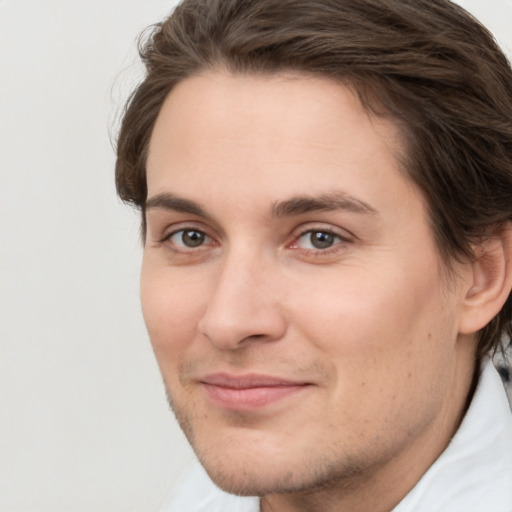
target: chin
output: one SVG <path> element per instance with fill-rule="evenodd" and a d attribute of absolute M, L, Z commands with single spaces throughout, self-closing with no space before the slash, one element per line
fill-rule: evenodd
<path fill-rule="evenodd" d="M 304 432 L 290 432 L 289 428 L 259 429 L 242 415 L 229 426 L 220 424 L 206 414 L 200 416 L 195 413 L 188 414 L 190 410 L 176 407 L 176 403 L 170 401 L 177 419 L 195 454 L 213 482 L 220 488 L 229 493 L 241 496 L 263 496 L 280 493 L 306 492 L 325 487 L 336 481 L 348 481 L 365 469 L 368 461 L 347 452 L 341 457 L 332 450 L 323 450 L 323 454 L 319 453 L 318 448 L 322 443 L 317 436 Z"/>
<path fill-rule="evenodd" d="M 208 437 L 202 432 L 188 431 L 188 439 L 200 462 L 213 482 L 221 489 L 232 494 L 243 496 L 262 496 L 279 492 L 286 492 L 302 486 L 300 482 L 301 476 L 293 471 L 297 468 L 303 468 L 303 464 L 292 455 L 302 452 L 294 450 L 283 452 L 283 441 L 279 442 L 269 434 L 265 435 L 260 432 L 225 432 L 220 435 L 214 435 L 213 431 Z"/>
<path fill-rule="evenodd" d="M 294 477 L 293 471 L 287 470 L 282 470 L 278 467 L 269 467 L 269 464 L 264 464 L 263 458 L 260 459 L 260 463 L 256 465 L 242 461 L 238 464 L 233 464 L 231 460 L 217 461 L 214 462 L 199 458 L 209 476 L 216 485 L 223 490 L 229 493 L 242 496 L 263 496 L 276 493 L 292 492 L 304 487 L 304 485 L 298 485 Z"/>
<path fill-rule="evenodd" d="M 365 462 L 354 457 L 337 457 L 331 461 L 328 454 L 320 455 L 315 447 L 319 443 L 310 443 L 304 444 L 288 443 L 286 447 L 282 439 L 278 442 L 274 438 L 264 439 L 248 435 L 244 442 L 240 439 L 216 438 L 217 443 L 200 443 L 193 446 L 199 460 L 214 483 L 223 490 L 229 493 L 242 496 L 264 496 L 274 494 L 297 493 L 309 492 L 343 482 L 347 485 L 365 470 Z"/>

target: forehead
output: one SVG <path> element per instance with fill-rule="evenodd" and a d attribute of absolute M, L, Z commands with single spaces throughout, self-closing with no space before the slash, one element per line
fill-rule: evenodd
<path fill-rule="evenodd" d="M 323 193 L 334 186 L 351 188 L 350 193 L 364 194 L 368 182 L 399 180 L 404 187 L 411 188 L 412 184 L 400 170 L 399 160 L 404 151 L 400 130 L 391 120 L 370 115 L 362 106 L 356 94 L 349 88 L 333 80 L 296 74 L 258 75 L 234 75 L 224 72 L 209 72 L 189 78 L 178 84 L 168 96 L 161 110 L 151 138 L 147 163 L 148 197 L 175 190 L 188 195 L 208 190 L 225 196 L 230 192 L 239 198 L 246 189 L 264 193 L 274 200 L 283 199 L 277 193 L 302 194 L 306 191 Z"/>

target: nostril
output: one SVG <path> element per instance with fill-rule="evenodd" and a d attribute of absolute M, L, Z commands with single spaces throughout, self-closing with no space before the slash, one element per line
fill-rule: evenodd
<path fill-rule="evenodd" d="M 510 382 L 510 372 L 508 368 L 504 367 L 497 367 L 497 370 L 501 377 L 503 381 L 507 383 Z"/>

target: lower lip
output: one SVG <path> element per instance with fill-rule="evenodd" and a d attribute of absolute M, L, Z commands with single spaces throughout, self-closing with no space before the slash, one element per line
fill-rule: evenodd
<path fill-rule="evenodd" d="M 290 385 L 246 388 L 229 388 L 203 383 L 203 386 L 209 399 L 216 405 L 229 410 L 240 411 L 249 411 L 258 410 L 301 392 L 308 386 L 306 385 Z"/>

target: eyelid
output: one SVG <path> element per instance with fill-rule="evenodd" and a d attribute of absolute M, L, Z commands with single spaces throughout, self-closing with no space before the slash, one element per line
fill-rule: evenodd
<path fill-rule="evenodd" d="M 294 230 L 292 237 L 292 243 L 294 243 L 303 236 L 308 233 L 313 232 L 323 232 L 328 233 L 334 235 L 338 237 L 343 241 L 349 242 L 354 240 L 356 237 L 351 233 L 345 229 L 337 227 L 332 225 L 328 225 L 320 223 L 309 223 L 311 224 L 302 225 Z"/>
<path fill-rule="evenodd" d="M 293 254 L 300 259 L 310 263 L 318 264 L 335 262 L 349 250 L 357 239 L 354 235 L 345 229 L 330 225 L 310 224 L 302 225 L 294 231 L 291 242 L 287 244 L 286 248 L 292 251 Z M 301 237 L 313 232 L 322 232 L 327 233 L 337 238 L 332 245 L 324 248 L 314 247 L 302 247 L 300 241 Z"/>
<path fill-rule="evenodd" d="M 197 250 L 206 245 L 208 245 L 209 240 L 211 240 L 211 237 L 205 233 L 199 230 L 195 229 L 190 229 L 184 228 L 186 229 L 181 229 L 173 232 L 167 237 L 166 241 L 172 241 L 172 245 L 179 248 L 181 250 Z M 200 244 L 196 246 L 188 246 L 184 243 L 183 238 L 186 232 L 199 233 L 203 236 Z M 173 239 L 180 234 L 181 234 L 182 239 L 181 243 Z"/>
<path fill-rule="evenodd" d="M 158 242 L 162 244 L 169 241 L 171 237 L 180 232 L 185 231 L 195 231 L 203 233 L 207 239 L 216 242 L 215 237 L 211 234 L 211 230 L 206 227 L 201 223 L 193 221 L 182 221 L 184 222 L 179 222 L 166 227 L 162 236 L 158 237 Z"/>

